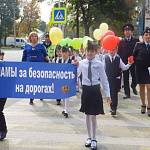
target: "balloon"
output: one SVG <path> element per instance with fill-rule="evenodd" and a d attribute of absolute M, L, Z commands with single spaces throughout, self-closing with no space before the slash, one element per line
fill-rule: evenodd
<path fill-rule="evenodd" d="M 134 63 L 134 57 L 133 56 L 129 56 L 128 59 L 128 64 L 130 64 Z"/>
<path fill-rule="evenodd" d="M 57 27 L 54 27 L 50 29 L 49 34 L 50 39 L 53 45 L 57 45 L 63 38 L 63 34 L 61 29 Z"/>
<path fill-rule="evenodd" d="M 119 44 L 122 38 L 117 36 L 116 37 L 117 43 Z"/>
<path fill-rule="evenodd" d="M 108 35 L 114 35 L 115 37 L 115 33 L 113 31 L 109 30 L 103 34 L 100 40 L 102 41 L 104 38 L 105 37 Z"/>
<path fill-rule="evenodd" d="M 93 33 L 93 37 L 97 40 L 100 40 L 101 37 L 103 33 L 104 32 L 100 29 L 95 29 Z"/>
<path fill-rule="evenodd" d="M 106 23 L 101 23 L 99 27 L 99 28 L 104 32 L 108 31 L 108 24 Z"/>
<path fill-rule="evenodd" d="M 104 38 L 102 42 L 102 47 L 107 50 L 110 51 L 112 51 L 117 47 L 118 43 L 116 36 L 112 35 L 108 35 L 105 37 Z"/>
<path fill-rule="evenodd" d="M 93 39 L 87 36 L 84 36 L 83 39 L 83 48 L 86 48 L 87 46 L 88 39 L 90 41 L 93 41 Z"/>
<path fill-rule="evenodd" d="M 65 38 L 66 42 L 68 46 L 71 46 L 72 39 L 68 38 Z"/>
<path fill-rule="evenodd" d="M 79 39 L 81 43 L 82 46 L 83 43 L 83 38 L 79 38 Z"/>
<path fill-rule="evenodd" d="M 67 43 L 66 39 L 62 39 L 59 44 L 62 48 L 63 46 L 67 45 Z"/>
<path fill-rule="evenodd" d="M 79 38 L 74 38 L 71 43 L 71 45 L 75 50 L 79 50 L 81 47 L 81 43 Z"/>

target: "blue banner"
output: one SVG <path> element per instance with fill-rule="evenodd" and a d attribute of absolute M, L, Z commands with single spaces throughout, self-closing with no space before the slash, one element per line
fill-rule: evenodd
<path fill-rule="evenodd" d="M 71 64 L 54 64 L 50 63 L 30 62 L 0 62 L 0 97 L 3 98 L 36 98 L 41 99 L 39 98 L 48 99 L 61 99 L 70 97 L 76 95 L 76 78 L 77 68 L 75 65 Z"/>

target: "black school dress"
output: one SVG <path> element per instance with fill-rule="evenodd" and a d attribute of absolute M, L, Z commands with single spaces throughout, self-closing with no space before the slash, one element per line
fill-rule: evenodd
<path fill-rule="evenodd" d="M 95 115 L 104 114 L 103 103 L 102 95 L 101 94 L 100 89 L 100 85 L 89 86 L 83 85 L 81 99 L 81 105 L 80 112 L 82 112 L 88 115 Z"/>
<path fill-rule="evenodd" d="M 135 46 L 133 54 L 136 68 L 136 73 L 137 83 L 140 84 L 150 84 L 150 75 L 148 69 L 149 66 L 150 68 L 150 45 L 148 48 L 144 42 L 138 42 Z"/>

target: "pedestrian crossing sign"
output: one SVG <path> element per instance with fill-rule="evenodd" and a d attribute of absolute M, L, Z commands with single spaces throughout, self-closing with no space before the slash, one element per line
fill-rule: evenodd
<path fill-rule="evenodd" d="M 66 8 L 60 7 L 58 8 L 53 8 L 52 15 L 52 19 L 53 23 L 61 24 L 65 24 L 66 22 Z"/>

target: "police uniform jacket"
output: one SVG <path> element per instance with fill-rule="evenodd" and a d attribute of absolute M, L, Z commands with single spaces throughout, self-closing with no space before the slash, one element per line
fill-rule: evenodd
<path fill-rule="evenodd" d="M 131 39 L 129 41 L 125 38 L 123 38 L 120 42 L 118 46 L 118 53 L 124 63 L 127 64 L 128 62 L 128 57 L 132 55 L 133 54 L 133 50 L 136 43 L 137 41 L 138 43 L 138 39 L 131 37 Z"/>
<path fill-rule="evenodd" d="M 135 46 L 133 54 L 136 68 L 136 71 L 137 83 L 142 84 L 149 84 L 150 82 L 150 75 L 148 69 L 149 66 L 150 68 L 150 45 L 149 47 L 149 48 L 148 48 L 146 43 L 144 42 L 138 42 Z"/>

